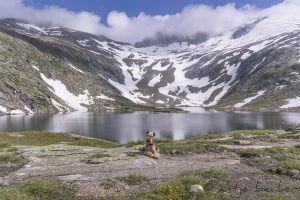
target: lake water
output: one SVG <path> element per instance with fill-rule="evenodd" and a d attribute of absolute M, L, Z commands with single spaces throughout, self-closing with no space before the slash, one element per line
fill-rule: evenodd
<path fill-rule="evenodd" d="M 300 123 L 300 113 L 274 112 L 224 112 L 213 110 L 208 110 L 201 108 L 185 108 L 190 113 L 162 113 L 140 112 L 117 113 L 111 112 L 102 112 L 98 113 L 84 112 L 60 113 L 51 115 L 47 114 L 26 115 L 12 116 L 0 116 L 0 132 L 11 132 L 41 130 L 57 132 L 67 132 L 74 133 L 86 136 L 124 143 L 131 141 L 144 140 L 146 131 L 149 130 L 156 132 L 157 136 L 162 139 L 168 139 L 179 140 L 195 136 L 213 133 L 219 133 L 232 130 L 253 129 L 284 129 Z"/>

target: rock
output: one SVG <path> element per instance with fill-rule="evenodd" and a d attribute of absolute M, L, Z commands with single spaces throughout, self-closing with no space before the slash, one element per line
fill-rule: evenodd
<path fill-rule="evenodd" d="M 271 173 L 276 174 L 277 172 L 277 168 L 273 167 L 270 169 L 269 170 Z"/>
<path fill-rule="evenodd" d="M 205 193 L 205 192 L 203 188 L 201 185 L 193 185 L 191 186 L 189 191 L 193 193 Z"/>
<path fill-rule="evenodd" d="M 27 174 L 25 173 L 20 172 L 15 174 L 17 176 L 25 176 Z"/>
<path fill-rule="evenodd" d="M 266 133 L 264 134 L 272 138 L 277 138 L 279 136 L 277 134 L 271 133 Z"/>
<path fill-rule="evenodd" d="M 173 155 L 175 155 L 179 152 L 176 150 L 172 150 L 171 153 Z"/>
<path fill-rule="evenodd" d="M 279 134 L 286 134 L 286 131 L 284 130 L 277 130 L 276 133 Z"/>
<path fill-rule="evenodd" d="M 252 142 L 247 140 L 237 140 L 233 141 L 235 143 L 233 144 L 240 145 L 248 145 L 252 144 Z"/>
<path fill-rule="evenodd" d="M 244 133 L 240 135 L 245 139 L 249 139 L 252 138 L 252 134 L 248 133 Z"/>
<path fill-rule="evenodd" d="M 20 138 L 24 137 L 24 135 L 15 133 L 9 133 L 9 136 L 12 137 Z"/>
<path fill-rule="evenodd" d="M 88 164 L 100 164 L 101 162 L 95 160 L 89 159 L 88 159 L 84 161 Z"/>
<path fill-rule="evenodd" d="M 247 177 L 243 177 L 238 180 L 240 181 L 251 181 L 251 179 Z"/>
<path fill-rule="evenodd" d="M 292 170 L 290 170 L 290 174 L 293 176 L 298 176 L 300 172 L 298 171 L 300 170 L 294 169 Z"/>

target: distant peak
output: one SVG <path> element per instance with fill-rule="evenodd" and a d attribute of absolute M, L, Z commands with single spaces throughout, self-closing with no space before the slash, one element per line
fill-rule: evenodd
<path fill-rule="evenodd" d="M 199 44 L 205 42 L 208 38 L 207 34 L 203 33 L 198 33 L 192 36 L 186 36 L 174 35 L 170 35 L 159 33 L 155 36 L 156 37 L 144 39 L 143 41 L 139 42 L 137 42 L 134 46 L 138 48 L 148 47 L 153 46 L 164 47 L 174 43 L 181 43 L 185 42 L 189 44 Z"/>

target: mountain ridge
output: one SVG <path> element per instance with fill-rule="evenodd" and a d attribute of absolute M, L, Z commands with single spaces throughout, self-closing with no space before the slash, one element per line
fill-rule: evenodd
<path fill-rule="evenodd" d="M 300 104 L 297 100 L 300 87 L 300 58 L 298 41 L 300 37 L 300 23 L 268 18 L 263 18 L 215 37 L 205 39 L 196 44 L 185 42 L 182 37 L 175 43 L 171 40 L 161 46 L 154 44 L 144 47 L 136 47 L 127 43 L 117 42 L 103 36 L 98 36 L 73 30 L 56 27 L 41 27 L 21 21 L 8 19 L 0 20 L 0 31 L 2 35 L 0 47 L 8 45 L 3 38 L 10 40 L 16 40 L 18 45 L 26 45 L 25 51 L 17 53 L 26 55 L 26 48 L 40 52 L 42 57 L 50 57 L 56 65 L 64 66 L 59 69 L 51 64 L 43 71 L 38 71 L 37 77 L 44 85 L 43 91 L 48 94 L 47 108 L 35 104 L 29 105 L 22 100 L 14 105 L 7 105 L 4 95 L 0 95 L 0 106 L 4 109 L 26 111 L 25 106 L 36 112 L 43 111 L 63 111 L 83 109 L 112 108 L 121 103 L 130 104 L 134 103 L 155 106 L 200 106 L 234 110 L 299 110 Z M 21 62 L 34 66 L 38 69 L 43 68 L 35 66 L 43 63 L 34 62 L 34 57 Z M 56 91 L 54 87 L 63 88 L 68 98 Z M 4 90 L 10 91 L 4 81 L 0 86 L 0 92 Z M 6 58 L 16 60 L 6 48 Z M 56 75 L 62 69 L 71 76 Z M 0 72 L 7 68 L 3 57 Z M 73 87 L 74 79 L 84 87 Z M 34 95 L 31 100 L 37 99 Z M 21 68 L 15 71 L 21 72 Z M 22 99 L 19 95 L 16 99 Z"/>

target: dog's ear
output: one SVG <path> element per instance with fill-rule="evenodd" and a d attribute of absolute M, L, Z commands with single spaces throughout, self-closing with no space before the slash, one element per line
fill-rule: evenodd
<path fill-rule="evenodd" d="M 147 131 L 146 134 L 148 135 L 150 132 L 151 131 Z"/>
<path fill-rule="evenodd" d="M 153 134 L 154 137 L 156 135 L 154 131 Z"/>

